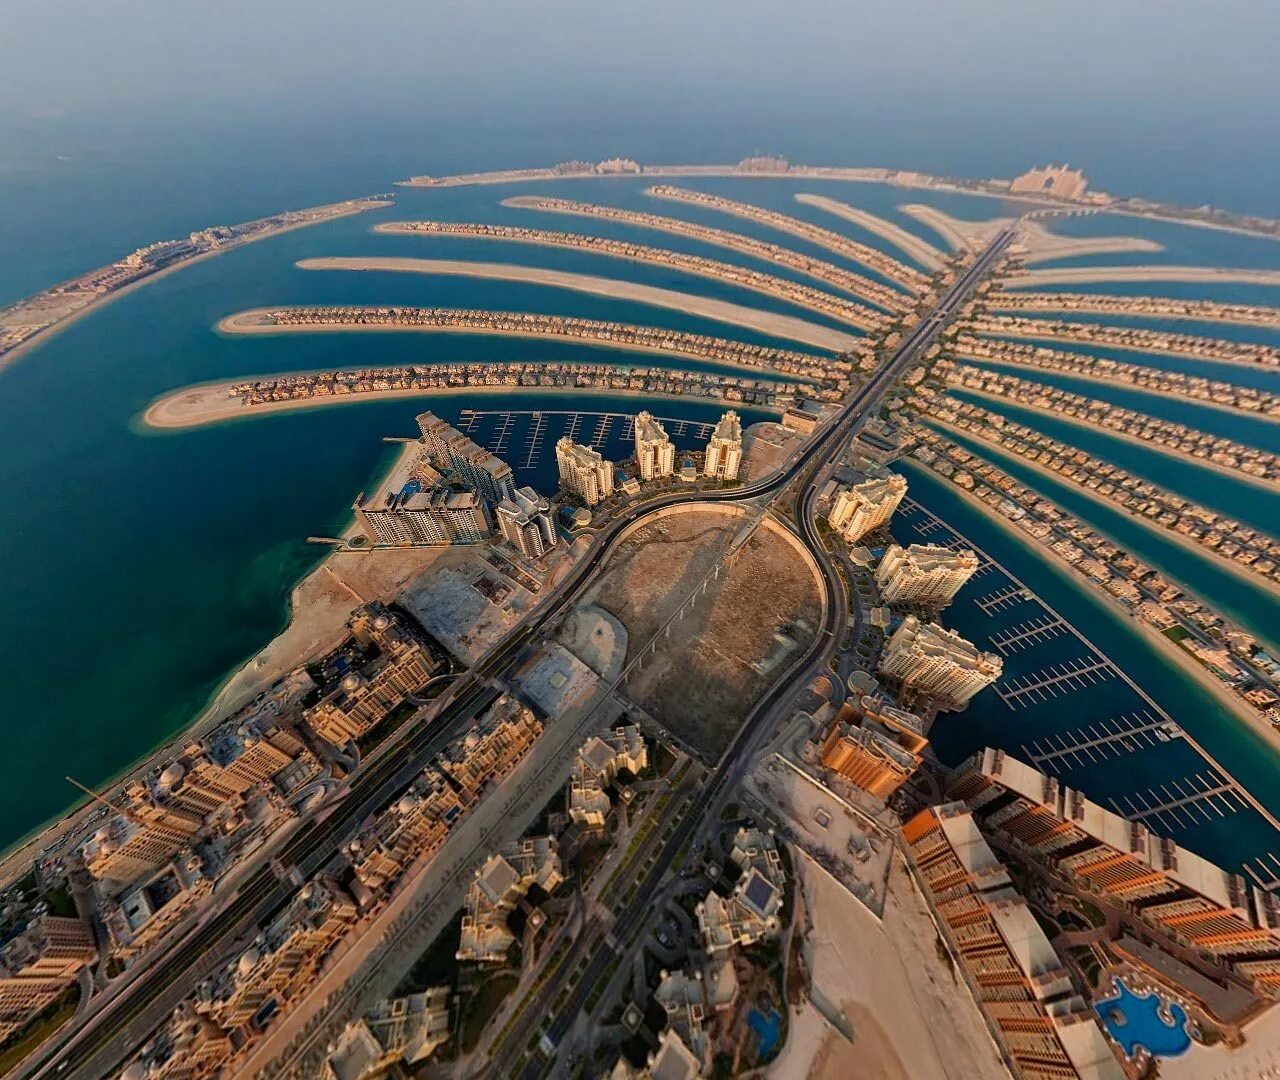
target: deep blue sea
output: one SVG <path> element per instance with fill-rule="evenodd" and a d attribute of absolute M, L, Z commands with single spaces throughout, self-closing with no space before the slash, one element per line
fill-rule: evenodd
<path fill-rule="evenodd" d="M 677 312 L 537 286 L 449 277 L 300 271 L 293 263 L 308 256 L 380 254 L 522 262 L 612 276 L 799 315 L 788 305 L 703 279 L 582 253 L 461 240 L 373 236 L 375 221 L 428 216 L 604 233 L 731 260 L 729 253 L 676 238 L 500 207 L 509 194 L 532 191 L 653 210 L 780 240 L 737 219 L 646 199 L 643 179 L 430 191 L 400 188 L 398 207 L 272 238 L 177 272 L 108 305 L 0 372 L 0 504 L 8 509 L 0 540 L 0 668 L 7 686 L 0 718 L 13 767 L 0 793 L 0 842 L 15 839 L 72 801 L 65 774 L 92 785 L 112 776 L 194 717 L 220 682 L 283 626 L 289 590 L 323 553 L 302 538 L 343 528 L 353 496 L 387 465 L 386 435 L 412 435 L 414 414 L 429 406 L 451 418 L 465 409 L 558 408 L 549 397 L 501 401 L 492 395 L 370 403 L 268 416 L 179 433 L 143 433 L 136 419 L 155 396 L 194 381 L 336 366 L 483 359 L 609 358 L 607 349 L 466 335 L 328 334 L 249 338 L 220 337 L 212 327 L 224 315 L 261 304 L 367 302 L 514 309 L 633 321 L 790 346 Z M 0 163 L 0 304 L 119 256 L 136 246 L 203 227 L 390 188 L 404 176 L 631 154 L 649 161 L 732 161 L 753 149 L 730 126 L 692 125 L 668 132 L 602 127 L 569 134 L 519 126 L 438 128 L 429 138 L 385 124 L 334 131 L 326 142 L 262 126 L 211 138 L 165 127 L 127 140 L 78 131 L 7 143 Z M 1025 153 L 1000 141 L 913 147 L 910 133 L 821 132 L 776 121 L 762 133 L 768 147 L 814 163 L 885 164 L 959 174 L 1008 174 Z M 1009 213 L 1002 202 L 879 186 L 718 180 L 688 184 L 799 215 L 879 245 L 881 241 L 791 199 L 801 189 L 844 199 L 934 238 L 897 207 L 924 200 L 959 216 L 979 218 Z M 1151 235 L 1168 249 L 1143 260 L 1280 266 L 1280 244 L 1121 219 L 1069 221 L 1062 228 Z M 1255 785 L 1275 790 L 1280 762 L 1189 690 L 1164 696 L 1197 711 L 1197 737 Z M 1112 187 L 1277 211 L 1274 192 L 1242 177 L 1238 188 L 1202 192 L 1144 172 L 1119 146 L 1098 151 Z M 1122 623 L 1076 601 L 1086 634 L 1119 661 L 1143 657 L 1145 648 Z M 1274 611 L 1188 563 L 1185 572 L 1235 616 L 1274 632 Z M 1272 497 L 1248 505 L 1224 484 L 1212 496 L 1261 524 L 1276 519 Z M 1016 573 L 1047 597 L 1063 582 L 1023 551 Z M 660 401 L 651 406 L 658 414 L 699 421 L 715 414 L 714 406 Z M 635 412 L 637 399 L 589 399 L 558 407 Z M 1004 733 L 993 718 L 979 724 L 983 737 L 1022 745 L 1014 713 Z M 963 530 L 984 547 L 1001 541 L 973 514 Z M 1234 437 L 1264 445 L 1272 431 L 1244 420 Z M 920 481 L 922 502 L 952 512 L 946 492 Z M 1203 478 L 1184 470 L 1163 475 L 1190 495 Z M 1142 671 L 1177 689 L 1181 676 L 1163 664 Z M 547 486 L 546 454 L 526 477 Z M 1155 561 L 1155 538 L 1133 540 Z"/>

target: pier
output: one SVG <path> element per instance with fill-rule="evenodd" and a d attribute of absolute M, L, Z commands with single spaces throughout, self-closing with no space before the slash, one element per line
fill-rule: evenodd
<path fill-rule="evenodd" d="M 1115 676 L 1119 673 L 1110 661 L 1089 657 L 1084 657 L 1067 663 L 1054 665 L 1043 671 L 1030 676 L 1021 677 L 1004 686 L 996 685 L 994 691 L 1006 705 L 1015 710 L 1031 703 L 1038 703 L 1063 694 L 1080 690 Z"/>
<path fill-rule="evenodd" d="M 1065 763 L 1069 769 L 1089 766 L 1182 737 L 1182 729 L 1174 722 L 1145 710 L 1135 713 L 1107 718 L 1067 733 L 1052 735 L 1022 746 L 1019 756 L 1043 771 L 1057 771 L 1058 766 Z"/>

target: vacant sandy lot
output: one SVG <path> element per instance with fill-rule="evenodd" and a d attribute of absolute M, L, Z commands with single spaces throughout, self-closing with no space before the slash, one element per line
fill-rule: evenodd
<path fill-rule="evenodd" d="M 731 564 L 723 565 L 724 555 L 749 519 L 722 511 L 701 509 L 660 519 L 629 538 L 612 558 L 586 601 L 616 615 L 628 632 L 628 661 L 635 658 L 715 565 L 723 568 L 691 610 L 658 639 L 656 653 L 627 681 L 627 695 L 688 745 L 711 758 L 717 757 L 758 696 L 811 644 L 821 614 L 819 590 L 806 563 L 782 537 L 763 525 L 745 542 Z"/>

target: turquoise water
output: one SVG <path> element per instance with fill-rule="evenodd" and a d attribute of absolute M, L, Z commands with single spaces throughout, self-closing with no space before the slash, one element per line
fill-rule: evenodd
<path fill-rule="evenodd" d="M 1131 409 L 1272 452 L 1280 452 L 1280 422 L 1262 419 L 1241 411 L 1210 407 L 1182 397 L 1148 392 L 1118 383 L 1095 382 L 1054 373 L 1045 369 L 1027 368 L 973 361 L 965 361 L 983 369 L 1058 388 L 1089 398 L 1105 401 L 1120 407 Z"/>
<path fill-rule="evenodd" d="M 1043 560 L 1021 535 L 998 525 L 964 499 L 954 486 L 907 460 L 897 466 L 909 482 L 909 495 L 947 523 L 946 531 L 919 529 L 920 514 L 900 511 L 892 527 L 898 543 L 948 543 L 958 538 L 981 549 L 1037 598 L 987 611 L 980 602 L 1010 586 L 1004 572 L 981 568 L 944 614 L 943 623 L 984 648 L 997 650 L 994 638 L 1049 616 L 1042 603 L 1083 634 L 1087 642 L 1065 632 L 1005 653 L 1001 689 L 1056 667 L 1103 656 L 1124 673 L 1273 814 L 1280 814 L 1280 791 L 1274 783 L 1280 752 L 1256 730 L 1242 726 L 1172 660 L 1136 631 L 1131 618 L 1073 574 Z M 1123 801 L 1158 789 L 1162 783 L 1208 772 L 1204 759 L 1184 740 L 1137 739 L 1104 755 L 1053 758 L 1044 764 L 1033 759 L 1037 750 L 1072 742 L 1090 725 L 1100 730 L 1149 710 L 1150 704 L 1121 679 L 1113 675 L 1057 695 L 1006 704 L 993 687 L 974 697 L 963 712 L 941 716 L 929 732 L 933 748 L 943 763 L 954 766 L 984 746 L 998 747 L 1084 791 L 1090 798 L 1124 815 L 1134 809 Z M 1276 830 L 1259 814 L 1238 805 L 1230 815 L 1169 815 L 1147 822 L 1158 835 L 1168 835 L 1221 865 L 1241 866 L 1277 847 Z"/>
<path fill-rule="evenodd" d="M 1186 1010 L 1176 1002 L 1167 1002 L 1167 1008 L 1173 1023 L 1167 1022 L 1161 1015 L 1162 998 L 1153 992 L 1143 997 L 1133 993 L 1123 981 L 1117 980 L 1118 996 L 1096 1003 L 1095 1009 L 1105 1029 L 1131 1059 L 1140 1046 L 1156 1057 L 1171 1057 L 1180 1055 L 1191 1047 L 1191 1038 L 1187 1031 L 1188 1016 Z"/>
<path fill-rule="evenodd" d="M 476 241 L 376 237 L 369 230 L 377 220 L 423 217 L 532 223 L 548 228 L 604 232 L 737 262 L 721 249 L 656 233 L 500 207 L 507 194 L 534 191 L 687 217 L 804 249 L 800 242 L 724 215 L 646 199 L 641 180 L 400 191 L 399 207 L 277 237 L 184 269 L 97 311 L 0 373 L 0 497 L 10 513 L 0 539 L 0 654 L 7 686 L 3 724 L 12 761 L 23 763 L 0 792 L 0 840 L 15 838 L 66 806 L 74 793 L 61 777 L 101 783 L 193 719 L 217 684 L 284 625 L 289 589 L 324 553 L 301 539 L 344 527 L 353 495 L 388 463 L 382 436 L 411 434 L 413 415 L 428 405 L 449 417 L 466 408 L 553 408 L 554 398 L 484 395 L 382 402 L 280 414 L 179 433 L 142 433 L 135 419 L 156 395 L 195 381 L 334 366 L 487 359 L 602 359 L 618 354 L 582 345 L 460 335 L 327 334 L 232 339 L 213 332 L 217 319 L 246 307 L 293 303 L 388 303 L 515 309 L 648 323 L 782 346 L 793 344 L 675 312 L 533 285 L 413 275 L 304 272 L 294 262 L 312 256 L 378 254 L 511 260 L 617 277 L 794 314 L 793 306 L 703 279 L 586 254 Z M 87 174 L 100 182 L 94 201 L 77 204 L 83 163 L 0 177 L 9 207 L 43 207 L 44 233 L 5 221 L 0 234 L 33 249 L 33 259 L 0 261 L 0 297 L 13 297 L 118 255 L 132 246 L 201 226 L 390 187 L 390 181 L 413 172 L 554 160 L 576 154 L 565 145 L 512 143 L 497 160 L 459 142 L 450 153 L 336 159 L 331 173 L 291 176 L 288 146 L 281 146 L 278 174 L 253 189 L 209 162 L 198 180 L 166 190 L 116 164 L 90 163 Z M 876 186 L 724 180 L 686 184 L 792 213 L 880 246 L 881 242 L 792 198 L 801 189 L 849 201 L 934 239 L 897 206 L 923 200 L 963 216 L 982 218 L 1009 212 L 1002 202 Z M 1168 257 L 1185 262 L 1212 246 L 1228 264 L 1250 256 L 1234 237 L 1173 230 L 1191 239 Z M 715 142 L 693 140 L 648 154 L 650 160 L 732 158 Z M 707 417 L 716 407 L 659 400 L 652 409 L 666 416 Z M 574 398 L 573 407 L 634 412 L 639 401 Z M 1255 756 L 1251 782 L 1275 785 L 1272 761 Z M 625 353 L 619 363 L 644 363 L 643 354 Z"/>
<path fill-rule="evenodd" d="M 947 432 L 947 436 L 965 448 L 988 459 L 1034 491 L 1038 491 L 1148 563 L 1177 580 L 1275 649 L 1280 641 L 1280 602 L 1245 578 L 1229 570 L 1218 561 L 1195 553 L 1120 509 L 1085 495 L 1072 485 L 1030 469 L 1020 459 L 962 433 Z"/>
<path fill-rule="evenodd" d="M 1080 449 L 1154 484 L 1274 536 L 1280 536 L 1280 491 L 1164 452 L 1159 448 L 1117 437 L 1107 429 L 1060 419 L 1049 413 L 1023 407 L 1005 400 L 996 400 L 957 388 L 951 391 L 956 398 L 974 404 L 1063 443 Z"/>

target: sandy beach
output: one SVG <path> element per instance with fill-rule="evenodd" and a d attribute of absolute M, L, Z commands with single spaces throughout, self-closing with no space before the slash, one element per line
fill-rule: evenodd
<path fill-rule="evenodd" d="M 355 258 L 316 258 L 300 260 L 296 265 L 305 270 L 415 273 L 433 275 L 450 275 L 538 284 L 680 311 L 776 337 L 798 341 L 811 346 L 839 352 L 858 347 L 859 337 L 792 317 L 687 293 L 608 278 L 543 268 L 497 263 L 390 257 L 359 257 Z"/>
<path fill-rule="evenodd" d="M 765 1071 L 770 1080 L 894 1080 L 947 1078 L 951 1080 L 988 1080 L 1007 1076 L 980 1013 L 966 986 L 940 959 L 935 945 L 936 929 L 906 870 L 895 855 L 890 874 L 890 890 L 882 923 L 805 853 L 795 850 L 794 860 L 812 927 L 804 945 L 815 992 L 842 1010 L 853 1028 L 854 1040 L 851 1044 L 830 1025 L 811 1001 L 790 1016 L 791 1030 L 779 1058 Z"/>
<path fill-rule="evenodd" d="M 1075 588 L 1099 599 L 1109 608 L 1125 618 L 1127 622 L 1152 648 L 1172 661 L 1218 703 L 1227 714 L 1263 738 L 1275 751 L 1280 752 L 1280 733 L 1213 676 L 1192 657 L 1162 634 L 1122 607 L 1108 594 L 1087 584 L 1078 571 L 1052 548 L 1035 540 L 973 494 L 953 484 L 937 474 L 933 474 L 965 502 L 1022 545 L 1033 546 L 1037 556 L 1057 570 Z M 1183 582 L 1174 582 L 1183 588 L 1187 588 Z M 918 468 L 926 468 L 917 462 L 913 462 Z"/>
<path fill-rule="evenodd" d="M 818 195 L 799 193 L 794 196 L 796 202 L 817 208 L 856 225 L 898 248 L 927 269 L 937 271 L 945 264 L 946 256 L 944 252 L 916 235 L 892 222 L 846 203 Z"/>
<path fill-rule="evenodd" d="M 982 365 L 988 364 L 998 368 L 1008 368 L 1021 372 L 1038 372 L 1044 374 L 1056 374 L 1065 379 L 1074 379 L 1100 385 L 1110 386 L 1187 402 L 1200 407 L 1209 408 L 1235 415 L 1242 414 L 1271 422 L 1280 422 L 1280 416 L 1244 409 L 1204 399 L 1191 397 L 1170 391 L 1163 391 L 1137 385 L 1123 380 L 1076 372 L 1066 369 L 1047 368 L 1032 364 L 1017 363 L 1013 361 L 961 356 L 962 361 Z"/>
<path fill-rule="evenodd" d="M 1037 288 L 1046 285 L 1117 282 L 1172 282 L 1280 285 L 1280 270 L 1162 265 L 1144 265 L 1140 266 L 1119 266 L 1077 267 L 1028 271 L 1006 279 L 1002 286 L 1008 289 Z"/>
<path fill-rule="evenodd" d="M 1019 226 L 1018 241 L 1026 250 L 1025 262 L 1030 263 L 1085 256 L 1156 252 L 1164 250 L 1162 245 L 1142 238 L 1121 236 L 1074 237 L 1055 233 L 1038 221 L 1023 221 Z M 920 204 L 907 204 L 900 209 L 934 230 L 955 250 L 966 248 L 974 252 L 986 246 L 999 230 L 1014 224 L 1014 219 L 1005 217 L 979 221 L 957 218 L 931 206 Z"/>
<path fill-rule="evenodd" d="M 386 205 L 380 203 L 357 208 L 319 220 L 302 221 L 225 245 L 181 261 L 105 294 L 31 337 L 13 349 L 0 356 L 0 371 L 15 362 L 29 351 L 39 347 L 81 319 L 111 303 L 139 289 L 196 264 L 244 246 L 301 229 L 334 221 Z"/>
<path fill-rule="evenodd" d="M 1184 451 L 1144 439 L 1108 426 L 1099 426 L 1095 429 L 1106 435 L 1141 447 L 1149 451 L 1185 461 L 1189 463 L 1254 485 L 1264 490 L 1275 492 L 1280 489 L 1280 481 L 1252 475 L 1229 466 L 1198 457 Z M 1052 408 L 1036 405 L 967 387 L 955 387 L 968 393 L 992 402 L 1002 403 L 1050 417 L 1073 426 L 1095 430 L 1093 424 Z"/>
<path fill-rule="evenodd" d="M 627 397 L 705 401 L 742 407 L 742 403 L 717 396 L 701 396 L 615 389 L 570 388 L 550 386 L 486 386 L 444 387 L 419 390 L 380 390 L 339 396 L 312 397 L 247 406 L 239 397 L 230 396 L 231 385 L 253 379 L 237 379 L 186 387 L 156 399 L 139 418 L 140 427 L 158 430 L 176 430 L 309 408 L 337 407 L 400 398 L 431 398 L 462 395 L 519 394 L 564 396 L 567 392 L 575 398 L 613 399 Z M 750 408 L 781 415 L 782 409 L 752 404 Z"/>

